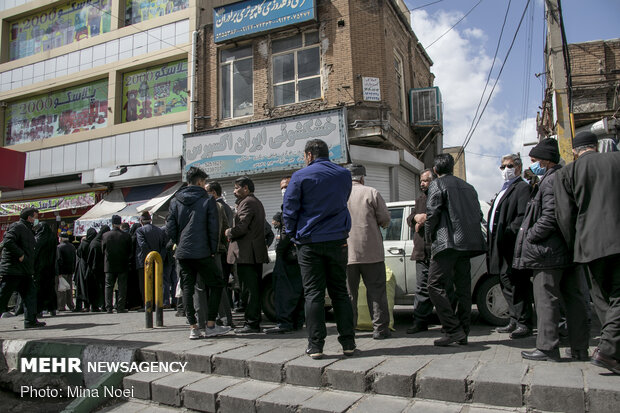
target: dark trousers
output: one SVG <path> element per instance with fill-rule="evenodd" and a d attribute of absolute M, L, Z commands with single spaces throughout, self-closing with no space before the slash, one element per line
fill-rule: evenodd
<path fill-rule="evenodd" d="M 262 276 L 262 264 L 237 264 L 237 273 L 239 278 L 241 289 L 241 296 L 242 300 L 245 305 L 245 312 L 244 316 L 245 320 L 245 324 L 253 328 L 259 328 L 261 319 L 261 309 L 260 284 Z"/>
<path fill-rule="evenodd" d="M 607 356 L 620 360 L 620 254 L 615 255 L 602 258 L 589 263 L 588 266 L 591 272 L 592 282 L 592 297 L 594 304 L 598 309 L 596 314 L 605 313 L 604 320 L 601 320 L 602 324 L 601 336 L 598 348 L 601 353 Z"/>
<path fill-rule="evenodd" d="M 545 351 L 559 348 L 559 324 L 561 316 L 561 303 L 563 303 L 566 318 L 571 349 L 578 350 L 587 350 L 588 346 L 589 334 L 588 309 L 583 287 L 586 282 L 583 273 L 574 267 L 563 269 L 533 270 L 533 291 L 537 314 L 537 335 L 536 348 Z"/>
<path fill-rule="evenodd" d="M 324 242 L 301 245 L 298 249 L 298 260 L 300 267 L 303 281 L 305 301 L 305 314 L 310 346 L 322 350 L 327 332 L 325 322 L 325 291 L 326 287 L 332 302 L 339 336 L 338 340 L 344 346 L 354 345 L 355 335 L 354 331 L 353 312 L 346 285 L 346 266 L 348 258 L 348 251 L 346 240 Z"/>
<path fill-rule="evenodd" d="M 109 311 L 113 310 L 113 306 L 114 286 L 117 281 L 118 284 L 118 293 L 116 305 L 117 311 L 122 311 L 126 309 L 127 289 L 127 284 L 128 272 L 123 272 L 121 273 L 105 273 L 105 301 L 106 309 Z"/>
<path fill-rule="evenodd" d="M 416 261 L 416 286 L 415 291 L 413 312 L 414 324 L 418 324 L 426 326 L 430 323 L 430 318 L 432 314 L 433 304 L 429 297 L 428 286 L 428 282 L 429 262 L 423 261 Z"/>
<path fill-rule="evenodd" d="M 24 275 L 2 275 L 0 278 L 0 314 L 1 314 L 7 311 L 7 305 L 14 291 L 17 291 L 22 300 L 24 307 L 25 324 L 36 322 L 36 316 L 37 312 L 36 303 L 36 291 L 32 276 Z"/>
<path fill-rule="evenodd" d="M 62 274 L 57 276 L 56 282 L 57 300 L 57 306 L 59 310 L 64 310 L 66 305 L 69 310 L 73 310 L 75 307 L 73 300 L 73 289 L 72 274 Z M 65 291 L 61 292 L 58 291 L 58 285 L 59 281 L 58 277 L 63 277 L 68 284 L 72 287 Z"/>
<path fill-rule="evenodd" d="M 226 261 L 226 253 L 216 253 L 215 256 L 215 262 L 219 269 L 223 284 L 220 305 L 218 311 L 218 316 L 220 320 L 225 317 L 228 320 L 226 325 L 233 326 L 232 310 L 228 290 L 228 280 L 230 272 L 230 264 L 223 265 Z M 262 265 L 261 268 L 262 271 Z"/>
<path fill-rule="evenodd" d="M 303 327 L 304 319 L 304 298 L 303 283 L 300 269 L 298 263 L 286 263 L 281 254 L 277 254 L 273 272 L 275 304 L 276 316 L 279 328 L 294 330 Z"/>
<path fill-rule="evenodd" d="M 373 326 L 373 331 L 381 333 L 389 333 L 389 310 L 386 291 L 386 277 L 385 264 L 382 260 L 382 262 L 366 264 L 352 264 L 346 266 L 347 284 L 353 312 L 354 326 L 357 326 L 358 313 L 357 309 L 360 278 L 362 278 L 366 289 L 366 298 L 369 311 Z"/>
<path fill-rule="evenodd" d="M 532 294 L 531 270 L 520 270 L 512 269 L 510 273 L 506 274 L 500 274 L 500 284 L 502 292 L 509 306 L 510 322 L 517 325 L 517 326 L 531 328 L 533 327 L 533 310 L 532 303 L 533 299 Z"/>
<path fill-rule="evenodd" d="M 430 262 L 428 285 L 429 296 L 436 309 L 439 318 L 446 334 L 456 334 L 462 331 L 469 335 L 471 320 L 471 267 L 469 253 L 451 250 L 445 250 L 433 257 Z M 448 292 L 450 289 L 454 289 L 456 301 L 456 314 L 453 308 Z"/>
<path fill-rule="evenodd" d="M 197 277 L 202 277 L 205 287 L 209 289 L 207 321 L 215 321 L 217 315 L 220 302 L 223 283 L 218 266 L 216 265 L 214 257 L 206 257 L 199 259 L 179 259 L 180 274 L 183 290 L 183 301 L 187 319 L 190 325 L 196 325 L 197 323 L 193 297 L 194 295 Z"/>

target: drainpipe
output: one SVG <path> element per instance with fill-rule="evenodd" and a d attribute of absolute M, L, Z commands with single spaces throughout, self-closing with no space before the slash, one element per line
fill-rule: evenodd
<path fill-rule="evenodd" d="M 198 31 L 193 31 L 192 36 L 192 40 L 190 72 L 191 81 L 190 92 L 190 128 L 189 132 L 191 133 L 195 131 L 195 107 L 196 101 L 195 97 L 196 89 L 196 68 L 195 70 L 196 61 L 197 45 Z"/>

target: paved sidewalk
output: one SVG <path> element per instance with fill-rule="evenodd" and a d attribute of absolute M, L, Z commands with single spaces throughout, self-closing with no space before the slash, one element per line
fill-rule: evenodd
<path fill-rule="evenodd" d="M 56 317 L 43 319 L 49 324 L 45 329 L 24 330 L 22 317 L 0 319 L 0 338 L 3 342 L 3 353 L 26 342 L 67 343 L 116 348 L 115 352 L 134 350 L 136 359 L 148 361 L 187 361 L 189 370 L 202 374 L 213 374 L 233 380 L 252 380 L 271 391 L 284 386 L 295 386 L 356 394 L 372 394 L 460 403 L 476 403 L 510 408 L 573 412 L 613 412 L 620 403 L 620 378 L 586 362 L 547 363 L 523 360 L 520 355 L 521 350 L 535 348 L 535 337 L 515 341 L 485 325 L 473 325 L 468 346 L 434 347 L 433 342 L 440 334 L 439 327 L 413 336 L 405 334 L 409 316 L 397 315 L 397 330 L 389 340 L 373 340 L 371 332 L 358 332 L 356 340 L 359 352 L 355 357 L 345 358 L 337 341 L 335 324 L 329 323 L 324 360 L 316 361 L 304 355 L 307 340 L 305 331 L 275 336 L 262 334 L 239 336 L 232 333 L 215 339 L 188 340 L 189 330 L 184 318 L 174 317 L 174 311 L 166 311 L 164 318 L 165 328 L 144 329 L 144 313 L 109 314 L 101 313 L 62 313 Z M 172 381 L 182 384 L 171 394 L 180 394 L 184 386 L 190 386 L 195 373 L 186 372 Z M 156 378 L 125 377 L 125 386 L 145 380 L 149 393 Z M 140 398 L 151 399 L 150 395 L 143 394 Z"/>

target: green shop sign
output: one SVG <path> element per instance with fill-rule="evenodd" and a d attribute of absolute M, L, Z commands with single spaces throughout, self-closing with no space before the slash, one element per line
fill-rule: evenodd
<path fill-rule="evenodd" d="M 188 66 L 187 61 L 182 60 L 127 73 L 123 75 L 123 93 L 122 122 L 129 122 L 187 110 L 188 94 L 187 72 Z"/>
<path fill-rule="evenodd" d="M 101 128 L 107 126 L 108 102 L 108 79 L 72 87 L 46 94 L 8 103 L 5 113 L 5 146 L 35 141 L 57 136 L 64 135 Z"/>

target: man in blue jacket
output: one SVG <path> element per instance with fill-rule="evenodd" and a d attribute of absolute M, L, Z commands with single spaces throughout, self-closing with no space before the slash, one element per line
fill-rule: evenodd
<path fill-rule="evenodd" d="M 166 224 L 167 233 L 172 243 L 177 245 L 175 256 L 179 263 L 183 292 L 183 303 L 191 330 L 190 339 L 215 336 L 227 333 L 231 327 L 216 326 L 215 322 L 218 312 L 224 282 L 220 274 L 219 268 L 215 262 L 215 255 L 217 251 L 219 231 L 219 217 L 215 199 L 207 194 L 204 188 L 208 175 L 199 168 L 191 167 L 186 174 L 186 179 L 189 185 L 179 190 L 172 199 Z M 206 332 L 200 332 L 197 323 L 193 298 L 197 277 L 201 277 L 209 290 L 207 324 Z"/>
<path fill-rule="evenodd" d="M 298 246 L 298 258 L 304 286 L 306 324 L 309 337 L 309 343 L 306 353 L 314 359 L 322 358 L 326 333 L 324 305 L 326 287 L 332 301 L 339 337 L 345 355 L 350 356 L 354 354 L 355 348 L 353 313 L 346 285 L 346 269 L 348 254 L 347 240 L 351 224 L 351 218 L 347 207 L 347 203 L 352 187 L 351 174 L 347 169 L 330 162 L 328 145 L 320 139 L 309 140 L 304 149 L 304 159 L 307 166 L 293 174 L 284 197 L 283 216 L 286 232 Z"/>

